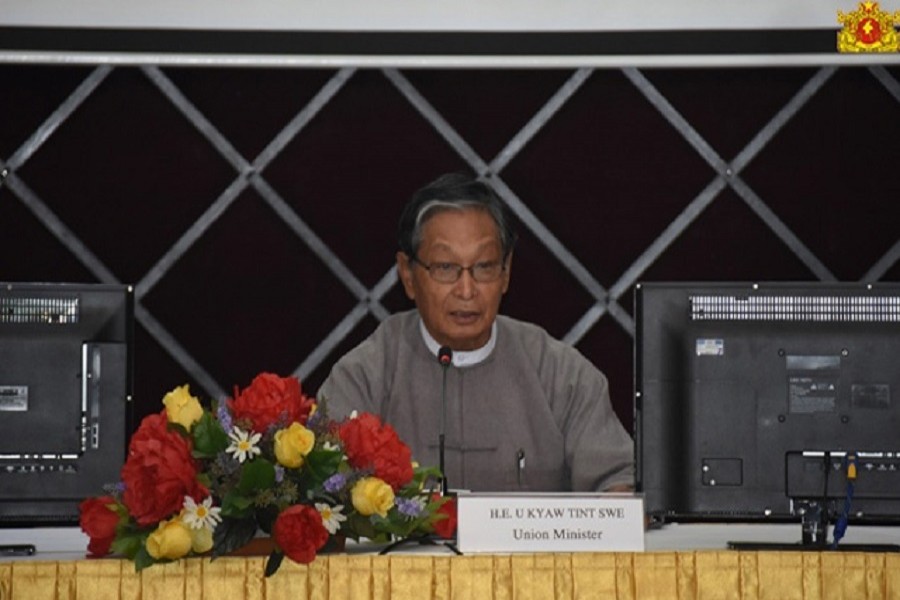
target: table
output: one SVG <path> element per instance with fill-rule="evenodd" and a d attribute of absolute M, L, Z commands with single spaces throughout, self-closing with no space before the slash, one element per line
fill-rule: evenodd
<path fill-rule="evenodd" d="M 111 600 L 249 599 L 270 600 L 327 599 L 331 600 L 426 599 L 613 599 L 617 600 L 680 599 L 836 600 L 841 599 L 900 600 L 900 554 L 851 552 L 742 552 L 720 549 L 713 540 L 723 537 L 752 540 L 791 541 L 799 526 L 749 526 L 714 529 L 682 525 L 647 534 L 646 553 L 576 553 L 455 556 L 448 552 L 418 550 L 385 556 L 354 549 L 346 554 L 323 556 L 307 566 L 286 562 L 273 578 L 263 577 L 264 558 L 187 559 L 135 573 L 131 562 L 115 559 L 84 559 L 82 554 L 39 552 L 34 558 L 0 561 L 0 600 L 70 599 Z M 848 533 L 848 541 L 899 541 L 898 530 L 886 528 Z M 699 549 L 673 548 L 683 541 L 696 539 Z"/>

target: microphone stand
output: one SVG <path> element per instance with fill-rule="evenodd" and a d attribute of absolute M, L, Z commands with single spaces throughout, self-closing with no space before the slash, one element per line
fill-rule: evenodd
<path fill-rule="evenodd" d="M 438 359 L 442 369 L 442 383 L 440 424 L 439 435 L 439 467 L 441 474 L 441 496 L 448 496 L 448 480 L 446 476 L 445 463 L 445 447 L 446 413 L 447 377 L 448 370 L 452 362 L 452 350 L 446 346 L 439 348 Z"/>
<path fill-rule="evenodd" d="M 440 485 L 442 498 L 450 496 L 448 489 L 448 481 L 445 470 L 445 442 L 446 418 L 447 372 L 452 363 L 452 350 L 446 346 L 442 346 L 439 350 L 437 355 L 438 361 L 442 368 L 442 379 L 440 425 L 438 438 L 439 446 L 439 469 L 441 473 Z M 434 534 L 429 534 L 420 537 L 397 540 L 380 551 L 378 555 L 383 555 L 406 543 L 417 542 L 422 545 L 441 545 L 449 549 L 459 556 L 463 554 L 451 540 L 436 540 Z"/>

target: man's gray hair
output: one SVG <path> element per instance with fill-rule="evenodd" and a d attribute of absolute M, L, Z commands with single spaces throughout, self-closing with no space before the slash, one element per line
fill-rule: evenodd
<path fill-rule="evenodd" d="M 492 189 L 487 184 L 462 174 L 448 174 L 440 177 L 415 193 L 405 207 L 400 216 L 398 238 L 400 250 L 410 257 L 415 257 L 422 240 L 422 227 L 435 214 L 448 210 L 480 209 L 486 211 L 492 218 L 497 226 L 504 260 L 510 255 L 518 238 L 507 208 Z"/>

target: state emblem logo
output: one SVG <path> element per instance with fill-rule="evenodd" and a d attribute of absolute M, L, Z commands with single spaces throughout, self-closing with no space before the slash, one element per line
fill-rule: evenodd
<path fill-rule="evenodd" d="M 900 39 L 896 30 L 895 21 L 900 21 L 900 11 L 891 14 L 881 10 L 878 2 L 867 1 L 859 3 L 857 10 L 847 13 L 838 10 L 838 20 L 843 26 L 837 35 L 837 46 L 839 51 L 847 53 L 882 52 L 895 52 L 900 50 Z"/>

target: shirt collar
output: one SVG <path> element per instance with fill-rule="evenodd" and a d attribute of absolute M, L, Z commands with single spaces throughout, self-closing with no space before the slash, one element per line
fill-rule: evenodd
<path fill-rule="evenodd" d="M 491 335 L 487 343 L 480 348 L 469 351 L 454 351 L 452 355 L 452 362 L 455 367 L 469 367 L 480 363 L 487 359 L 496 345 L 497 333 L 497 324 L 495 319 L 491 329 Z M 421 317 L 419 323 L 420 332 L 426 345 L 436 358 L 441 346 L 431 335 L 427 330 Z"/>

